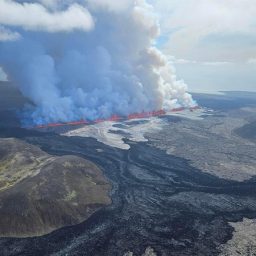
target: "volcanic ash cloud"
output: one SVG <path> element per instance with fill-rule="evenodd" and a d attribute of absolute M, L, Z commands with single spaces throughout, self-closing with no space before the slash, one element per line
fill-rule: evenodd
<path fill-rule="evenodd" d="M 151 5 L 142 0 L 135 1 L 129 0 L 118 1 L 108 0 L 67 1 L 49 0 L 32 1 L 24 3 L 8 0 L 2 0 L 0 4 L 0 25 L 4 31 L 8 31 L 9 39 L 0 41 L 0 65 L 7 74 L 9 79 L 34 103 L 25 110 L 24 119 L 28 122 L 36 124 L 84 119 L 93 119 L 111 116 L 112 114 L 127 115 L 134 112 L 148 111 L 162 109 L 169 109 L 182 106 L 187 107 L 194 104 L 191 97 L 186 91 L 186 85 L 181 81 L 177 81 L 172 67 L 165 56 L 155 47 L 155 43 L 160 33 L 157 18 Z"/>

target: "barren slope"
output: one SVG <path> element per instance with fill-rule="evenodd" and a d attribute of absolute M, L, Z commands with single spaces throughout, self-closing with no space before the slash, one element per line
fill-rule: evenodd
<path fill-rule="evenodd" d="M 36 147 L 16 139 L 0 139 L 0 236 L 22 237 L 43 235 L 61 227 L 80 223 L 101 207 L 110 203 L 110 199 L 108 195 L 110 187 L 106 180 L 97 166 L 90 162 L 81 158 L 73 156 L 63 156 L 61 157 L 51 156 Z"/>

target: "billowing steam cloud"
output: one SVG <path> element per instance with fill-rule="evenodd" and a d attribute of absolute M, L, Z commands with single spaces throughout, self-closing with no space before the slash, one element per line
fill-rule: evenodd
<path fill-rule="evenodd" d="M 0 43 L 0 64 L 9 77 L 34 104 L 28 112 L 32 122 L 36 124 L 52 122 L 107 117 L 113 114 L 125 115 L 136 112 L 171 108 L 181 106 L 190 106 L 194 104 L 192 98 L 186 91 L 185 83 L 176 80 L 174 73 L 166 58 L 154 45 L 155 41 L 159 34 L 159 26 L 152 7 L 143 0 L 121 0 L 117 1 L 109 0 L 54 0 L 22 1 L 0 0 L 0 23 L 9 34 L 10 39 L 15 38 L 17 40 L 5 40 Z"/>

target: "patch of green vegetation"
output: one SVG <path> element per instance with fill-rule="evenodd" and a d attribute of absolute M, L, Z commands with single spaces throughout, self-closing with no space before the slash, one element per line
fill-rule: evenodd
<path fill-rule="evenodd" d="M 64 200 L 65 201 L 71 201 L 77 197 L 77 194 L 75 190 L 71 190 L 73 191 L 69 191 Z"/>
<path fill-rule="evenodd" d="M 69 162 L 67 161 L 63 163 L 63 167 L 67 168 L 71 168 L 74 166 Z"/>
<path fill-rule="evenodd" d="M 0 163 L 0 172 L 3 172 L 7 170 L 9 166 L 9 163 L 6 161 L 4 161 Z"/>

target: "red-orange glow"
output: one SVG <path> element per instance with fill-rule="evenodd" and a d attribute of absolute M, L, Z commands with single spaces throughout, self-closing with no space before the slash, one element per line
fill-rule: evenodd
<path fill-rule="evenodd" d="M 56 127 L 69 126 L 87 125 L 101 123 L 107 121 L 114 121 L 138 119 L 153 117 L 164 115 L 166 114 L 166 110 L 161 109 L 156 111 L 148 112 L 133 113 L 129 115 L 126 117 L 122 117 L 117 115 L 113 115 L 109 118 L 105 119 L 98 119 L 91 121 L 84 120 L 74 121 L 62 123 L 51 123 L 43 125 L 39 125 L 33 128 L 41 129 L 44 128 Z M 176 108 L 169 110 L 172 112 L 180 112 L 185 110 L 187 108 L 181 107 L 180 108 Z M 200 106 L 197 106 L 189 108 L 190 111 L 192 111 L 200 109 Z"/>

